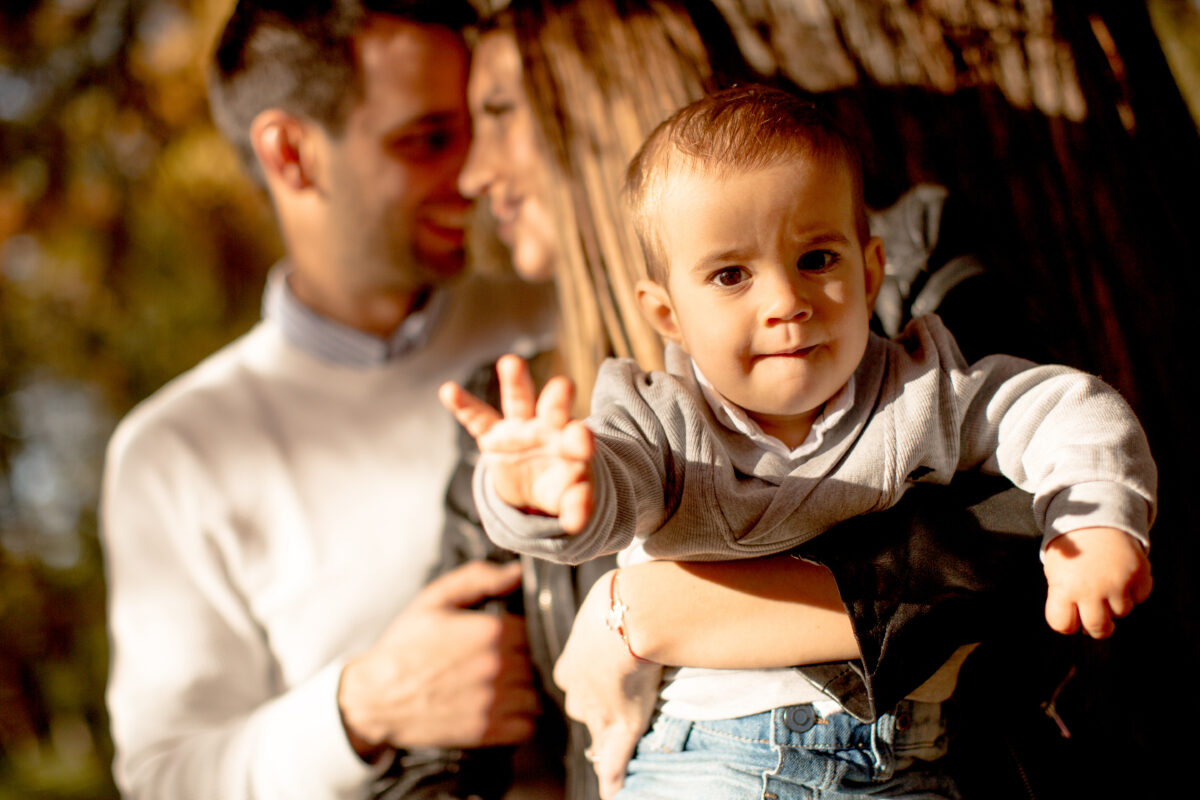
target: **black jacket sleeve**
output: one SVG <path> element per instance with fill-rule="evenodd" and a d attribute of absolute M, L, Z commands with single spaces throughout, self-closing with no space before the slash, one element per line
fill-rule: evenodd
<path fill-rule="evenodd" d="M 796 667 L 811 681 L 840 701 L 857 718 L 868 721 L 889 709 L 929 678 L 958 647 L 1039 620 L 1045 590 L 1038 555 L 1042 537 L 1033 520 L 1030 494 L 1013 487 L 1006 479 L 962 472 L 950 486 L 920 485 L 913 487 L 896 507 L 850 520 L 795 550 L 796 555 L 827 566 L 833 573 L 860 647 L 861 661 Z"/>

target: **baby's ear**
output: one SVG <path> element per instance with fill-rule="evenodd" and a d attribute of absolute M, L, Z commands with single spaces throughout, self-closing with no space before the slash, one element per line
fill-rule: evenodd
<path fill-rule="evenodd" d="M 886 261 L 883 240 L 878 237 L 871 237 L 863 248 L 864 280 L 868 312 L 873 312 L 876 300 L 882 285 L 885 273 L 885 265 Z"/>
<path fill-rule="evenodd" d="M 643 313 L 654 329 L 664 338 L 678 343 L 682 339 L 676 316 L 669 293 L 665 287 L 655 281 L 644 279 L 639 281 L 636 286 L 636 297 Z"/>

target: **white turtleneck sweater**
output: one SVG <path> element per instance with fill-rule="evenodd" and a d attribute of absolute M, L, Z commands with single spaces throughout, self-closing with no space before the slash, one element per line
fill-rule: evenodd
<path fill-rule="evenodd" d="M 350 749 L 340 720 L 336 696 L 341 669 L 349 657 L 367 648 L 424 585 L 435 562 L 442 527 L 444 487 L 456 457 L 455 423 L 435 395 L 442 381 L 464 379 L 474 367 L 512 349 L 519 337 L 544 331 L 546 315 L 527 286 L 470 282 L 445 290 L 417 348 L 402 356 L 354 366 L 316 357 L 293 343 L 286 314 L 270 314 L 252 330 L 160 390 L 126 417 L 110 442 L 102 504 L 102 527 L 108 577 L 112 659 L 108 698 L 117 753 L 114 773 L 127 798 L 222 800 L 361 797 L 374 772 Z"/>

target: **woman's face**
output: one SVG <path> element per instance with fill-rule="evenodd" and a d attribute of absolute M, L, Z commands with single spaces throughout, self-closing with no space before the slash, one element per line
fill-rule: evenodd
<path fill-rule="evenodd" d="M 459 180 L 460 190 L 468 197 L 476 198 L 486 195 L 501 238 L 511 250 L 514 267 L 520 276 L 531 281 L 548 279 L 554 273 L 558 252 L 553 218 L 549 211 L 547 166 L 535 138 L 533 113 L 523 86 L 521 60 L 513 37 L 508 32 L 494 31 L 483 36 L 474 52 L 468 85 L 468 102 L 472 120 L 473 140 Z"/>

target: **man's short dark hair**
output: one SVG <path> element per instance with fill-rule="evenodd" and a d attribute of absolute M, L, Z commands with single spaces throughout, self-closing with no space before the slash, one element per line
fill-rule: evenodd
<path fill-rule="evenodd" d="M 333 135 L 340 134 L 349 111 L 362 97 L 362 83 L 353 40 L 371 15 L 386 15 L 421 24 L 436 25 L 459 31 L 475 22 L 478 14 L 467 0 L 239 0 L 226 24 L 215 49 L 207 78 L 213 119 L 224 136 L 234 145 L 243 163 L 257 179 L 262 179 L 250 140 L 250 126 L 255 117 L 265 109 L 276 108 L 315 121 Z"/>

